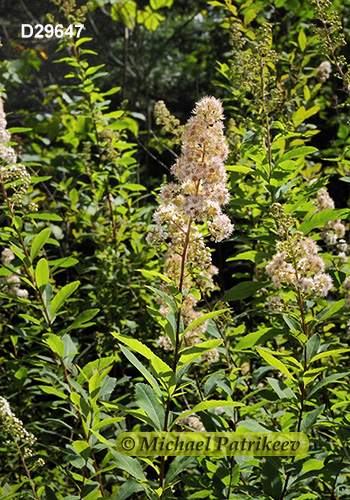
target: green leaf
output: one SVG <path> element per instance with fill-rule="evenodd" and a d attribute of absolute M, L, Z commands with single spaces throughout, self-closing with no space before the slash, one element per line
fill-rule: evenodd
<path fill-rule="evenodd" d="M 278 159 L 277 163 L 276 161 L 276 166 L 283 162 L 284 162 L 293 158 L 298 158 L 304 156 L 308 154 L 311 154 L 318 151 L 318 149 L 314 147 L 310 146 L 303 146 L 301 147 L 295 148 L 284 153 L 282 157 Z"/>
<path fill-rule="evenodd" d="M 295 336 L 303 345 L 307 340 L 307 338 L 303 331 L 302 326 L 298 318 L 294 317 L 290 315 L 285 315 L 284 313 L 283 318 L 283 319 L 289 328 L 292 335 Z"/>
<path fill-rule="evenodd" d="M 128 480 L 124 482 L 120 488 L 118 488 L 117 496 L 118 500 L 126 500 L 130 498 L 133 494 L 133 493 L 137 493 L 144 490 L 145 486 L 145 485 L 141 484 L 134 479 L 133 478 L 129 478 Z"/>
<path fill-rule="evenodd" d="M 123 184 L 122 188 L 125 189 L 132 191 L 145 191 L 146 189 L 146 187 L 140 184 L 133 183 L 129 183 L 127 184 Z"/>
<path fill-rule="evenodd" d="M 345 299 L 341 299 L 322 311 L 316 316 L 316 320 L 319 321 L 323 320 L 328 319 L 331 317 L 343 308 L 345 304 Z"/>
<path fill-rule="evenodd" d="M 327 209 L 329 210 L 324 210 L 320 212 L 313 214 L 307 219 L 299 226 L 298 230 L 302 231 L 305 235 L 309 233 L 312 229 L 323 227 L 330 221 L 340 219 L 345 219 L 349 217 L 350 213 L 350 209 Z"/>
<path fill-rule="evenodd" d="M 54 395 L 60 398 L 60 399 L 64 399 L 64 400 L 68 398 L 68 395 L 67 395 L 63 392 L 56 389 L 50 386 L 39 385 L 39 388 L 44 392 L 48 394 Z"/>
<path fill-rule="evenodd" d="M 34 317 L 28 314 L 19 314 L 18 316 L 39 326 L 41 325 L 41 321 Z"/>
<path fill-rule="evenodd" d="M 60 222 L 63 220 L 61 217 L 55 214 L 43 213 L 30 213 L 32 214 L 27 214 L 27 217 L 34 219 L 41 220 L 46 220 Z"/>
<path fill-rule="evenodd" d="M 313 335 L 312 335 L 306 344 L 306 357 L 307 363 L 309 363 L 311 358 L 315 356 L 317 354 L 321 341 L 320 337 L 317 333 Z"/>
<path fill-rule="evenodd" d="M 36 284 L 40 290 L 40 287 L 47 284 L 49 280 L 49 270 L 48 263 L 46 259 L 47 258 L 43 258 L 38 261 L 36 268 L 35 273 Z"/>
<path fill-rule="evenodd" d="M 312 470 L 319 470 L 324 468 L 324 460 L 310 459 L 303 463 L 302 470 L 304 472 L 308 472 Z"/>
<path fill-rule="evenodd" d="M 273 462 L 267 457 L 264 464 L 262 469 L 261 476 L 262 485 L 264 492 L 275 500 L 280 500 L 282 493 L 283 487 L 282 482 L 278 468 L 275 467 Z"/>
<path fill-rule="evenodd" d="M 249 334 L 244 336 L 233 349 L 236 351 L 240 350 L 249 349 L 254 346 L 258 344 L 263 344 L 267 340 L 276 336 L 280 334 L 281 330 L 274 328 L 263 328 L 255 332 Z"/>
<path fill-rule="evenodd" d="M 187 456 L 177 456 L 171 463 L 169 467 L 168 471 L 165 477 L 165 486 L 170 484 L 172 481 L 177 479 L 181 473 L 189 467 L 196 461 L 195 457 Z M 190 496 L 193 497 L 193 495 Z"/>
<path fill-rule="evenodd" d="M 262 283 L 251 281 L 244 281 L 235 286 L 226 292 L 222 298 L 222 302 L 226 302 L 238 300 L 243 300 L 255 294 L 259 290 L 264 287 L 269 283 L 267 282 Z"/>
<path fill-rule="evenodd" d="M 57 259 L 51 261 L 50 259 L 50 264 L 52 267 L 52 272 L 53 272 L 58 268 L 67 268 L 73 266 L 74 266 L 79 262 L 78 259 L 76 259 L 72 257 L 67 257 L 63 258 Z"/>
<path fill-rule="evenodd" d="M 294 393 L 283 381 L 269 377 L 267 377 L 267 380 L 280 399 L 284 399 L 293 398 L 297 399 L 297 397 Z"/>
<path fill-rule="evenodd" d="M 85 322 L 86 323 L 92 319 L 100 310 L 100 309 L 95 308 L 97 309 L 89 309 L 84 311 L 75 319 L 73 323 L 67 330 L 67 331 L 72 329 L 79 328 L 83 327 Z"/>
<path fill-rule="evenodd" d="M 223 313 L 227 311 L 229 311 L 229 309 L 223 309 L 221 310 L 213 311 L 205 314 L 201 316 L 192 322 L 185 330 L 182 335 L 182 336 L 198 325 L 201 324 L 206 321 Z"/>
<path fill-rule="evenodd" d="M 51 233 L 51 229 L 49 228 L 44 228 L 40 233 L 36 235 L 32 242 L 32 244 L 30 254 L 31 260 L 33 261 L 42 248 L 48 240 L 50 237 Z"/>
<path fill-rule="evenodd" d="M 157 374 L 165 383 L 171 395 L 175 389 L 176 385 L 175 376 L 171 368 L 162 360 L 157 356 L 146 346 L 136 339 L 114 332 L 110 333 L 118 340 L 148 359 L 150 361 L 153 368 Z"/>
<path fill-rule="evenodd" d="M 66 285 L 60 290 L 59 291 L 52 300 L 50 304 L 50 311 L 51 317 L 54 317 L 55 315 L 59 310 L 65 303 L 69 296 L 77 289 L 80 284 L 79 280 L 73 282 Z"/>
<path fill-rule="evenodd" d="M 304 372 L 303 377 L 304 384 L 305 386 L 309 384 L 325 370 L 328 368 L 324 366 L 320 367 L 319 367 L 308 370 Z"/>
<path fill-rule="evenodd" d="M 165 417 L 164 410 L 158 399 L 157 393 L 150 387 L 142 383 L 138 383 L 135 387 L 135 398 L 138 405 L 141 409 L 145 411 L 146 415 L 150 418 L 154 425 L 155 430 L 161 431 L 164 430 L 164 419 Z"/>
<path fill-rule="evenodd" d="M 336 349 L 334 350 L 333 350 L 322 352 L 316 355 L 310 360 L 310 364 L 320 359 L 327 357 L 337 356 L 346 352 L 349 352 L 350 350 L 350 349 Z"/>
<path fill-rule="evenodd" d="M 161 390 L 158 384 L 158 383 L 151 373 L 143 366 L 133 353 L 132 353 L 125 347 L 121 345 L 120 347 L 123 353 L 129 360 L 142 374 L 150 384 L 155 390 L 158 396 L 161 396 Z"/>
<path fill-rule="evenodd" d="M 124 415 L 123 417 L 116 417 L 106 418 L 102 420 L 93 426 L 92 428 L 96 431 L 106 426 L 110 426 L 111 424 L 119 422 L 125 420 L 125 419 Z"/>
<path fill-rule="evenodd" d="M 266 253 L 253 250 L 243 252 L 233 257 L 227 258 L 227 262 L 231 261 L 242 260 L 248 260 L 255 263 L 259 262 L 263 260 L 263 258 L 268 257 L 269 254 Z"/>
<path fill-rule="evenodd" d="M 137 269 L 137 271 L 141 272 L 144 277 L 148 278 L 159 277 L 163 280 L 170 284 L 173 284 L 171 280 L 166 276 L 156 271 L 143 269 Z"/>
<path fill-rule="evenodd" d="M 97 66 L 91 67 L 90 67 L 86 70 L 85 75 L 88 76 L 93 74 L 97 72 L 99 69 L 104 67 L 105 65 L 106 64 L 102 64 Z"/>
<path fill-rule="evenodd" d="M 316 393 L 324 386 L 335 381 L 348 376 L 349 374 L 350 376 L 350 371 L 346 371 L 348 372 L 336 373 L 324 378 L 315 385 L 308 394 L 308 398 L 310 399 L 312 395 Z"/>
<path fill-rule="evenodd" d="M 75 43 L 76 47 L 78 47 L 84 43 L 88 42 L 94 39 L 91 37 L 82 37 L 84 38 L 79 38 Z M 58 60 L 57 62 L 59 62 Z"/>
<path fill-rule="evenodd" d="M 64 352 L 64 344 L 62 340 L 57 335 L 53 334 L 46 334 L 44 338 L 44 342 L 49 345 L 50 349 L 61 358 L 63 358 Z"/>
<path fill-rule="evenodd" d="M 301 50 L 303 52 L 305 51 L 307 39 L 304 31 L 302 30 L 301 30 L 298 35 L 298 43 Z"/>
<path fill-rule="evenodd" d="M 146 479 L 145 475 L 141 467 L 139 461 L 134 458 L 118 453 L 114 448 L 110 448 L 113 458 L 114 463 L 118 468 L 127 472 L 132 476 L 137 479 L 142 481 Z"/>
<path fill-rule="evenodd" d="M 325 407 L 325 405 L 323 404 L 310 412 L 303 418 L 301 423 L 300 430 L 302 432 L 306 433 L 310 431 L 315 423 L 317 419 L 318 415 L 319 415 L 324 411 Z"/>
<path fill-rule="evenodd" d="M 297 127 L 306 120 L 306 119 L 315 114 L 320 110 L 320 106 L 314 106 L 306 110 L 304 106 L 302 106 L 292 114 L 292 119 L 295 127 Z"/>
<path fill-rule="evenodd" d="M 173 4 L 173 0 L 150 0 L 150 5 L 153 10 L 157 10 L 161 8 L 168 7 L 169 7 Z"/>
<path fill-rule="evenodd" d="M 165 301 L 167 305 L 171 308 L 171 309 L 175 316 L 176 315 L 178 310 L 177 306 L 174 300 L 165 293 L 162 291 L 150 286 L 146 286 L 154 292 Z"/>
<path fill-rule="evenodd" d="M 89 381 L 89 392 L 91 396 L 92 399 L 95 400 L 97 399 L 101 389 L 101 378 L 98 372 L 99 371 L 96 371 Z"/>
<path fill-rule="evenodd" d="M 8 129 L 9 133 L 12 134 L 26 132 L 32 131 L 32 128 L 24 127 L 12 127 Z"/>
<path fill-rule="evenodd" d="M 256 349 L 261 357 L 270 365 L 274 367 L 278 370 L 280 371 L 290 379 L 294 380 L 293 376 L 288 369 L 282 362 L 272 355 L 272 352 L 266 349 L 267 348 L 257 347 Z"/>
<path fill-rule="evenodd" d="M 90 445 L 85 441 L 81 440 L 77 440 L 72 442 L 73 447 L 74 447 L 79 454 L 86 460 L 89 458 L 91 450 Z"/>
<path fill-rule="evenodd" d="M 62 337 L 62 340 L 64 344 L 64 359 L 67 366 L 71 365 L 74 357 L 77 353 L 77 347 L 73 341 L 69 334 L 65 333 Z"/>

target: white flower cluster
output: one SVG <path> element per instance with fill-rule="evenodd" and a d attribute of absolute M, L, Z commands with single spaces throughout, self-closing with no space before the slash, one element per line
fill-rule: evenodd
<path fill-rule="evenodd" d="M 327 245 L 337 245 L 338 257 L 341 257 L 345 262 L 347 259 L 346 253 L 348 249 L 348 245 L 343 238 L 347 229 L 340 219 L 336 219 L 338 220 L 329 221 L 323 229 L 321 233 L 321 237 Z M 330 196 L 326 188 L 323 188 L 318 191 L 317 195 L 316 204 L 316 212 L 320 212 L 329 209 L 334 209 L 335 205 L 333 200 Z"/>
<path fill-rule="evenodd" d="M 318 247 L 316 243 L 310 238 L 305 237 L 301 232 L 295 231 L 288 241 L 282 241 L 277 243 L 276 248 L 277 252 L 270 263 L 265 267 L 268 274 L 277 288 L 281 288 L 283 283 L 291 285 L 305 294 L 314 293 L 318 296 L 326 297 L 333 285 L 331 276 L 325 272 L 325 264 L 322 258 L 317 255 Z"/>
<path fill-rule="evenodd" d="M 0 396 L 0 422 L 4 431 L 11 437 L 11 439 L 20 445 L 24 445 L 24 456 L 26 457 L 33 456 L 32 446 L 35 444 L 36 440 L 35 436 L 27 431 L 24 427 L 22 421 L 16 417 L 14 413 L 13 413 L 7 400 Z"/>
<path fill-rule="evenodd" d="M 28 299 L 28 291 L 20 288 L 20 278 L 18 274 L 11 274 L 9 275 L 0 277 L 0 290 L 5 293 L 12 295 L 15 295 L 20 298 L 24 299 Z M 1 254 L 1 261 L 3 266 L 8 266 L 15 257 L 11 249 L 5 248 Z"/>
<path fill-rule="evenodd" d="M 14 205 L 20 205 L 21 203 L 22 195 L 26 193 L 30 184 L 30 175 L 27 171 L 24 165 L 16 163 L 17 159 L 14 149 L 6 144 L 11 140 L 11 136 L 7 129 L 7 123 L 1 93 L 0 95 L 0 178 L 2 183 L 10 183 L 10 187 L 14 193 L 11 196 L 11 203 Z"/>
<path fill-rule="evenodd" d="M 329 77 L 332 71 L 330 62 L 328 61 L 324 61 L 318 66 L 317 71 L 316 78 L 322 83 L 326 82 L 326 81 Z"/>

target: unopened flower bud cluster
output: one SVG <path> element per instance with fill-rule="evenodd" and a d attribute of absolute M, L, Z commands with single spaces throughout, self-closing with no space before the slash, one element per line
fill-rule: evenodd
<path fill-rule="evenodd" d="M 181 125 L 179 120 L 175 116 L 170 113 L 165 104 L 164 101 L 161 100 L 156 103 L 154 110 L 154 113 L 156 120 L 157 125 L 162 125 L 162 133 L 169 133 L 174 135 L 177 138 L 171 142 L 174 144 L 180 143 L 185 127 Z"/>
<path fill-rule="evenodd" d="M 24 299 L 28 299 L 28 291 L 20 288 L 20 284 L 21 280 L 18 274 L 11 274 L 9 275 L 0 277 L 0 290 L 4 293 L 10 294 L 11 295 L 15 295 L 20 298 Z M 11 249 L 5 248 L 1 254 L 1 262 L 3 266 L 8 266 L 15 257 Z"/>
<path fill-rule="evenodd" d="M 30 457 L 34 455 L 32 448 L 35 444 L 36 440 L 35 436 L 24 428 L 23 423 L 20 419 L 18 419 L 12 411 L 9 403 L 4 397 L 0 396 L 0 425 L 3 431 L 9 436 L 12 441 L 16 442 L 19 446 L 24 448 L 24 458 Z M 43 459 L 38 459 L 38 465 L 43 465 Z"/>
<path fill-rule="evenodd" d="M 30 184 L 30 176 L 24 165 L 16 163 L 17 159 L 14 149 L 6 144 L 12 139 L 7 129 L 7 123 L 2 98 L 0 93 L 0 177 L 2 182 L 9 185 L 13 193 L 11 196 L 11 203 L 14 205 L 21 205 L 22 195 L 26 193 Z"/>
<path fill-rule="evenodd" d="M 325 262 L 318 254 L 318 246 L 312 239 L 305 236 L 302 232 L 296 231 L 292 232 L 293 221 L 289 214 L 283 214 L 283 207 L 274 204 L 272 208 L 272 215 L 276 215 L 280 225 L 279 226 L 278 233 L 281 239 L 276 245 L 276 253 L 272 260 L 266 265 L 266 270 L 276 288 L 281 288 L 283 284 L 291 285 L 294 289 L 298 289 L 302 294 L 314 294 L 321 297 L 326 297 L 333 285 L 331 276 L 325 272 Z"/>

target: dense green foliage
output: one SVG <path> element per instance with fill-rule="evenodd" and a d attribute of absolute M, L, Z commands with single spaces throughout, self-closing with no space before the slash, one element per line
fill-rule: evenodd
<path fill-rule="evenodd" d="M 349 1 L 314 0 L 310 4 L 297 0 L 249 1 L 113 0 L 34 2 L 2 0 L 0 84 L 5 114 L 0 112 L 0 334 L 0 499 L 61 500 L 190 498 L 275 500 L 350 499 L 350 373 L 349 130 L 350 73 L 346 56 L 350 41 Z M 124 431 L 303 432 L 309 437 L 309 452 L 299 456 L 137 457 L 123 455 L 116 449 L 116 437 Z M 192 144 L 187 121 L 196 102 L 207 94 L 223 101 L 228 154 L 226 161 L 230 199 L 224 210 L 236 228 L 219 244 L 213 228 L 219 206 L 209 202 L 223 187 L 197 177 L 183 185 L 171 165 L 190 155 L 181 144 Z M 85 24 L 81 36 L 36 39 L 19 37 L 21 23 L 58 25 Z M 208 217 L 196 215 L 200 200 L 185 212 L 191 196 L 200 197 L 205 186 Z M 218 139 L 211 135 L 220 122 L 218 117 L 205 128 L 207 149 Z M 205 171 L 206 146 L 197 167 Z M 152 214 L 163 207 L 168 215 L 152 219 Z M 197 240 L 203 244 L 202 262 L 196 251 Z M 172 206 L 167 208 L 164 192 L 169 189 Z M 217 269 L 203 263 L 210 256 Z M 175 179 L 179 185 L 166 188 L 166 184 Z M 160 225 L 169 233 L 162 239 Z M 200 149 L 201 136 L 193 148 Z"/>

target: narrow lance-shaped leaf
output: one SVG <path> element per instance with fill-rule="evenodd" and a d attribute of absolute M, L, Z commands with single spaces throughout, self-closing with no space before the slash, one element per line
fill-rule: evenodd
<path fill-rule="evenodd" d="M 84 311 L 75 319 L 73 323 L 67 330 L 76 329 L 74 328 L 84 327 L 84 324 L 90 321 L 100 310 L 100 309 L 95 308 L 97 309 L 89 309 L 85 311 Z"/>
<path fill-rule="evenodd" d="M 250 281 L 244 281 L 235 286 L 226 292 L 222 298 L 222 302 L 228 301 L 243 300 L 253 295 L 260 289 L 264 287 L 269 283 L 265 282 L 261 283 Z"/>
<path fill-rule="evenodd" d="M 154 424 L 155 430 L 162 431 L 164 427 L 164 410 L 158 399 L 156 392 L 150 387 L 142 383 L 138 383 L 135 387 L 135 398 L 138 405 L 150 418 Z"/>
<path fill-rule="evenodd" d="M 155 390 L 157 392 L 158 396 L 161 396 L 161 390 L 158 383 L 151 373 L 148 371 L 136 357 L 133 353 L 132 353 L 125 347 L 121 345 L 120 347 L 123 353 L 129 360 L 142 374 L 150 384 Z"/>
<path fill-rule="evenodd" d="M 38 261 L 35 272 L 35 275 L 36 283 L 39 289 L 42 286 L 47 284 L 49 280 L 49 269 L 47 259 L 43 258 Z"/>
<path fill-rule="evenodd" d="M 175 388 L 176 384 L 174 372 L 172 370 L 166 363 L 157 356 L 146 346 L 136 339 L 117 333 L 111 332 L 113 336 L 123 343 L 130 347 L 139 353 L 143 356 L 150 360 L 152 366 L 156 373 L 165 383 L 171 395 Z"/>
<path fill-rule="evenodd" d="M 185 330 L 182 335 L 184 335 L 189 331 L 200 324 L 223 313 L 227 311 L 229 311 L 229 309 L 225 308 L 227 309 L 223 309 L 215 311 L 214 311 L 204 314 L 192 322 Z"/>
<path fill-rule="evenodd" d="M 320 227 L 324 227 L 329 221 L 339 219 L 344 219 L 349 218 L 350 213 L 350 209 L 327 209 L 313 214 L 310 218 L 306 220 L 299 226 L 299 230 L 303 232 L 306 235 L 313 229 Z"/>
<path fill-rule="evenodd" d="M 294 378 L 290 371 L 288 369 L 282 362 L 272 355 L 273 354 L 266 349 L 259 347 L 258 346 L 257 350 L 261 357 L 270 365 L 274 367 L 280 371 L 289 378 L 293 380 L 294 380 Z"/>
<path fill-rule="evenodd" d="M 53 334 L 47 334 L 44 341 L 48 344 L 52 351 L 60 357 L 62 358 L 64 354 L 64 344 L 63 342 L 57 335 Z"/>
<path fill-rule="evenodd" d="M 167 305 L 171 308 L 172 311 L 176 316 L 178 308 L 174 300 L 165 293 L 158 289 L 150 286 L 146 286 L 154 292 L 165 301 Z"/>
<path fill-rule="evenodd" d="M 33 240 L 30 253 L 31 260 L 33 261 L 42 248 L 48 240 L 50 236 L 51 232 L 51 228 L 45 228 L 38 234 L 37 234 Z"/>
<path fill-rule="evenodd" d="M 51 317 L 55 316 L 55 315 L 64 304 L 70 295 L 77 289 L 80 284 L 79 280 L 73 282 L 66 285 L 60 290 L 59 291 L 52 300 L 50 304 L 50 311 Z"/>

